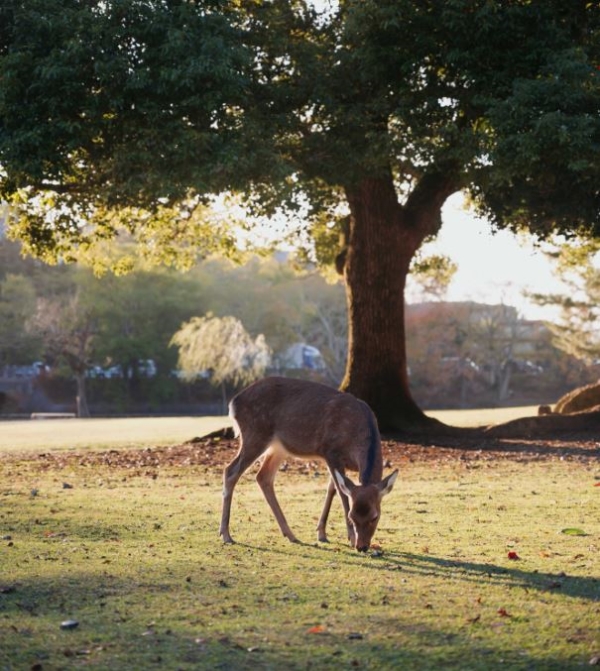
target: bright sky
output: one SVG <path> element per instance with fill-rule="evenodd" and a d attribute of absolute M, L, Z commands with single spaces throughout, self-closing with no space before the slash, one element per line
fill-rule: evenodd
<path fill-rule="evenodd" d="M 516 307 L 524 318 L 536 319 L 553 318 L 551 309 L 537 306 L 522 295 L 524 290 L 550 293 L 560 288 L 553 275 L 551 266 L 542 252 L 534 247 L 533 241 L 525 241 L 508 231 L 493 233 L 490 224 L 465 209 L 462 194 L 455 194 L 446 203 L 443 210 L 443 226 L 436 240 L 423 248 L 423 252 L 447 254 L 459 267 L 450 287 L 446 299 L 454 301 L 471 300 L 493 304 L 502 303 Z"/>

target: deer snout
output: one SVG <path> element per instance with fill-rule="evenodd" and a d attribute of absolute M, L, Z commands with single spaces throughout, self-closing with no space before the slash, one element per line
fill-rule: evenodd
<path fill-rule="evenodd" d="M 354 545 L 355 550 L 361 553 L 366 553 L 370 549 L 371 545 L 371 538 L 372 538 L 370 534 L 363 534 L 357 533 L 353 546 Z"/>

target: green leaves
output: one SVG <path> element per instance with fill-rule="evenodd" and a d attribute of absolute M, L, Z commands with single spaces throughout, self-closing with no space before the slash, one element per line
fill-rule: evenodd
<path fill-rule="evenodd" d="M 393 3 L 343 2 L 320 13 L 313 3 L 279 0 L 275 2 L 116 0 L 88 4 L 70 0 L 6 0 L 0 13 L 0 194 L 20 207 L 21 224 L 14 229 L 38 255 L 62 254 L 82 242 L 82 224 L 104 209 L 143 208 L 154 216 L 159 206 L 226 191 L 244 192 L 263 213 L 310 203 L 307 218 L 323 216 L 323 202 L 340 203 L 346 188 L 368 176 L 394 174 L 403 203 L 426 173 L 443 173 L 458 187 L 468 187 L 482 211 L 499 226 L 527 226 L 544 236 L 550 230 L 599 232 L 598 156 L 600 137 L 599 19 L 594 2 L 567 13 L 563 3 L 544 0 L 510 2 L 458 0 L 446 3 L 400 1 Z M 103 237 L 111 228 L 98 227 L 86 237 Z M 55 201 L 34 207 L 49 191 Z M 50 223 L 47 214 L 52 207 L 61 213 Z M 161 214 L 155 220 L 170 226 Z M 150 219 L 135 222 L 142 229 Z"/>
<path fill-rule="evenodd" d="M 212 383 L 218 386 L 228 382 L 238 385 L 247 384 L 263 376 L 270 359 L 270 350 L 262 333 L 254 341 L 239 320 L 230 316 L 219 318 L 210 313 L 203 317 L 194 317 L 183 325 L 173 336 L 170 344 L 179 347 L 179 365 L 186 380 L 192 380 L 209 374 Z"/>

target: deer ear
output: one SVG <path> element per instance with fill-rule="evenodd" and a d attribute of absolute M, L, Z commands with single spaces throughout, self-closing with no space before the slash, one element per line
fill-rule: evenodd
<path fill-rule="evenodd" d="M 385 478 L 377 485 L 380 493 L 381 498 L 387 494 L 391 492 L 398 475 L 398 470 L 396 470 Z"/>
<path fill-rule="evenodd" d="M 355 488 L 355 484 L 349 478 L 342 474 L 338 471 L 334 469 L 334 475 L 340 489 L 346 496 L 351 497 L 352 493 Z"/>

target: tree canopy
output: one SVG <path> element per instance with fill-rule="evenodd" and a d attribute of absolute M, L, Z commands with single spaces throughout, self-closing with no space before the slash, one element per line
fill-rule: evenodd
<path fill-rule="evenodd" d="M 254 212 L 299 211 L 316 240 L 343 240 L 335 256 L 346 283 L 349 321 L 349 355 L 343 387 L 371 403 L 383 428 L 405 428 L 425 421 L 411 397 L 406 373 L 404 287 L 411 260 L 423 241 L 440 229 L 442 204 L 456 190 L 468 191 L 476 208 L 499 227 L 526 227 L 543 237 L 553 232 L 600 234 L 600 9 L 597 2 L 549 0 L 452 0 L 448 2 L 340 0 L 321 10 L 316 3 L 299 0 L 261 2 L 154 0 L 27 0 L 5 0 L 0 11 L 0 136 L 1 194 L 17 206 L 8 230 L 38 252 L 66 254 L 89 238 L 114 236 L 120 229 L 155 232 L 165 247 L 181 240 L 205 241 L 210 231 L 188 226 L 196 207 L 216 192 L 241 192 Z"/>

